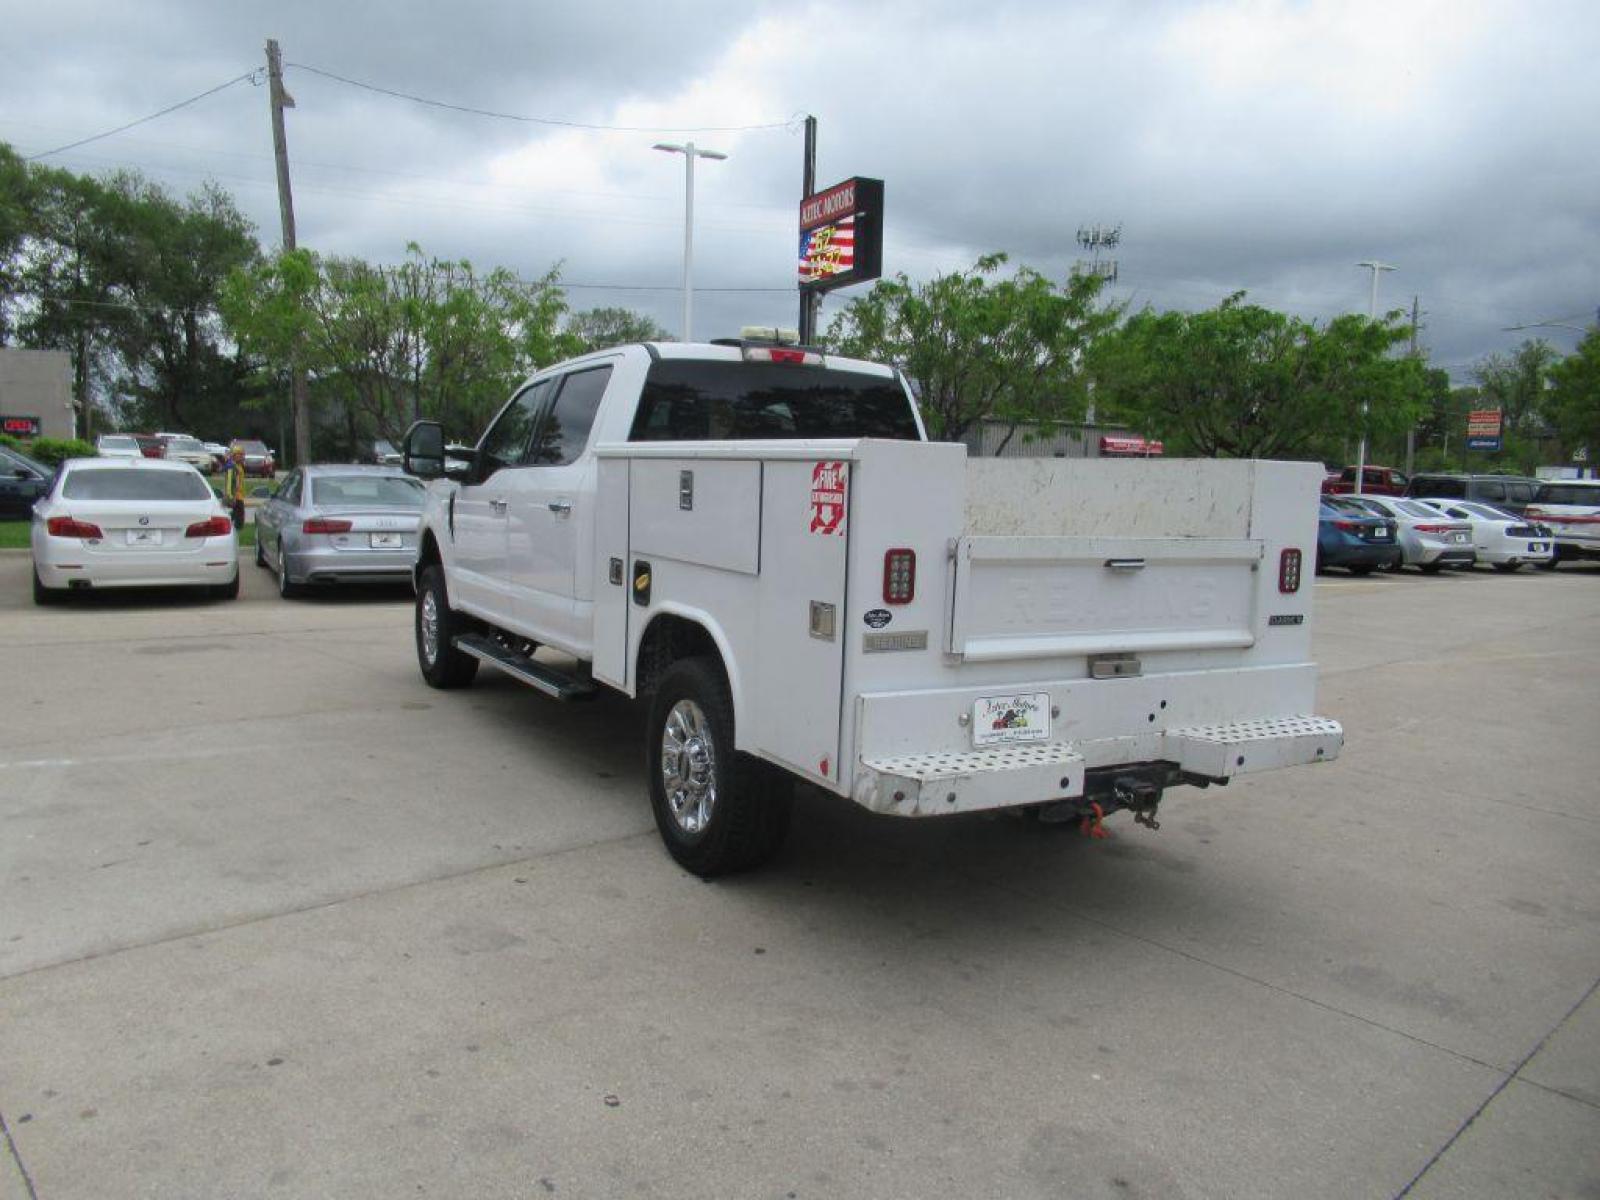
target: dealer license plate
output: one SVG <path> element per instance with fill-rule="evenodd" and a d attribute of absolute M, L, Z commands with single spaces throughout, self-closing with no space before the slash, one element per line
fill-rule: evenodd
<path fill-rule="evenodd" d="M 1469 535 L 1464 533 L 1453 533 L 1450 539 L 1453 544 L 1466 544 L 1469 540 Z"/>
<path fill-rule="evenodd" d="M 128 529 L 127 534 L 127 545 L 160 545 L 162 541 L 162 534 L 161 530 L 143 529 Z"/>
<path fill-rule="evenodd" d="M 371 533 L 370 538 L 370 546 L 374 549 L 397 549 L 402 547 L 403 543 L 402 535 L 398 533 Z"/>
<path fill-rule="evenodd" d="M 977 747 L 999 744 L 1045 740 L 1049 737 L 1051 704 L 1049 692 L 979 698 L 975 701 L 973 711 L 973 744 Z"/>

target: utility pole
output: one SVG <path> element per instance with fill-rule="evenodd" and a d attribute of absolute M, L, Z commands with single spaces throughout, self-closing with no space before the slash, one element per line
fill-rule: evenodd
<path fill-rule="evenodd" d="M 1368 399 L 1363 395 L 1361 410 L 1361 423 L 1356 474 L 1354 482 L 1354 494 L 1361 495 L 1364 490 L 1364 472 L 1366 463 Z M 1372 270 L 1371 296 L 1369 314 L 1371 320 L 1376 321 L 1378 286 L 1380 272 L 1397 270 L 1397 267 L 1374 260 L 1368 260 L 1355 265 Z"/>
<path fill-rule="evenodd" d="M 1410 346 L 1409 353 L 1411 358 L 1416 359 L 1418 355 L 1419 297 L 1414 294 L 1411 318 Z M 1415 441 L 1416 429 L 1414 421 L 1407 431 L 1405 466 L 1405 474 L 1409 478 L 1414 469 Z"/>
<path fill-rule="evenodd" d="M 294 100 L 283 87 L 281 54 L 277 40 L 268 38 L 266 45 L 271 113 L 283 246 L 284 251 L 296 250 L 296 236 L 283 110 L 295 106 Z M 305 465 L 310 459 L 310 428 L 309 395 L 305 371 L 297 351 L 291 362 L 291 405 L 294 429 L 296 465 Z"/>
<path fill-rule="evenodd" d="M 802 345 L 813 345 L 821 302 L 821 292 L 802 282 L 800 286 L 799 306 L 799 340 Z M 804 124 L 804 147 L 802 201 L 815 192 L 817 121 L 814 116 L 806 116 Z"/>

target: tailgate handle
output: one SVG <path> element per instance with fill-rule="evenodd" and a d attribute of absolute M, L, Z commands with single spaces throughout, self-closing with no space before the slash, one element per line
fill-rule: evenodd
<path fill-rule="evenodd" d="M 1146 559 L 1141 558 L 1113 558 L 1105 560 L 1104 566 L 1108 569 L 1118 571 L 1133 571 L 1142 570 L 1146 565 Z"/>

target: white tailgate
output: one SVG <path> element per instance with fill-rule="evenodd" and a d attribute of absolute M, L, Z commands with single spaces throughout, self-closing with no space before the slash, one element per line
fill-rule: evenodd
<path fill-rule="evenodd" d="M 1257 574 L 1263 543 L 1252 539 L 972 535 L 957 540 L 948 650 L 971 662 L 1063 656 L 1251 647 L 1255 642 Z"/>

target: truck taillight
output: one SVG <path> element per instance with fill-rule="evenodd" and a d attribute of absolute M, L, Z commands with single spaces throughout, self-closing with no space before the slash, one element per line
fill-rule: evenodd
<path fill-rule="evenodd" d="M 896 548 L 887 551 L 884 558 L 883 587 L 883 600 L 885 604 L 902 605 L 910 603 L 914 599 L 916 575 L 916 556 L 914 551 L 908 548 Z"/>
<path fill-rule="evenodd" d="M 748 362 L 767 362 L 786 365 L 821 365 L 824 357 L 819 353 L 796 347 L 782 347 L 748 346 L 743 348 L 743 358 Z"/>
<path fill-rule="evenodd" d="M 303 522 L 302 532 L 306 534 L 328 534 L 349 532 L 352 528 L 352 521 L 345 519 L 338 519 L 322 517 L 313 517 Z"/>
<path fill-rule="evenodd" d="M 102 530 L 95 524 L 79 521 L 69 516 L 49 518 L 47 522 L 47 532 L 49 536 L 92 540 L 103 538 Z"/>
<path fill-rule="evenodd" d="M 1302 570 L 1302 552 L 1297 548 L 1288 548 L 1281 551 L 1278 584 L 1280 593 L 1289 594 L 1297 592 L 1300 586 Z"/>
<path fill-rule="evenodd" d="M 185 531 L 185 536 L 191 538 L 206 538 L 232 535 L 233 529 L 231 519 L 219 516 L 202 521 L 190 524 Z"/>

